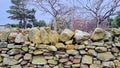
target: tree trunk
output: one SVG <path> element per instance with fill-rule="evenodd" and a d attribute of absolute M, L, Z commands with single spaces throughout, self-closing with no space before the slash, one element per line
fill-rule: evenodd
<path fill-rule="evenodd" d="M 25 19 L 22 21 L 24 21 L 23 24 L 23 28 L 26 29 L 26 25 L 27 23 Z"/>
<path fill-rule="evenodd" d="M 56 17 L 53 17 L 53 23 L 54 31 L 57 31 L 57 28 Z"/>

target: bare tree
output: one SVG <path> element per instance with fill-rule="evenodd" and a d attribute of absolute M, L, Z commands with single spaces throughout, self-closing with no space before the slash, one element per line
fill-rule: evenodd
<path fill-rule="evenodd" d="M 102 24 L 103 22 L 104 21 L 111 16 L 112 16 L 116 13 L 118 8 L 120 8 L 120 0 L 78 0 L 78 1 L 80 5 L 79 7 L 81 8 L 79 9 L 83 12 L 85 12 L 89 15 L 88 18 L 90 15 L 95 18 L 97 22 L 96 21 L 97 25 L 95 26 L 99 27 L 99 24 Z M 83 10 L 80 9 L 85 9 Z"/>
<path fill-rule="evenodd" d="M 57 24 L 56 22 L 58 15 L 59 17 L 62 16 L 69 14 L 69 12 L 73 10 L 73 8 L 69 8 L 62 3 L 64 2 L 60 2 L 63 0 L 31 0 L 32 2 L 33 4 L 34 2 L 34 6 L 35 6 L 41 11 L 44 13 L 47 13 L 51 15 L 53 19 L 53 24 L 55 32 L 57 29 Z"/>

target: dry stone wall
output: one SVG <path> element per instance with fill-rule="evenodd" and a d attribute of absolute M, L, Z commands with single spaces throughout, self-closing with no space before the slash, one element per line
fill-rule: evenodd
<path fill-rule="evenodd" d="M 61 33 L 62 34 L 59 34 L 56 32 L 47 27 L 40 27 L 42 28 L 34 27 L 36 28 L 26 29 L 16 29 L 4 30 L 0 32 L 0 68 L 120 68 L 120 29 L 113 28 L 108 31 L 104 31 L 106 30 L 100 28 L 96 28 L 92 34 L 87 33 L 80 30 L 72 31 L 68 29 L 63 30 Z"/>

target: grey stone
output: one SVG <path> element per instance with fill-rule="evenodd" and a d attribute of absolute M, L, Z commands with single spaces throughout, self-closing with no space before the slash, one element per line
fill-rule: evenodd
<path fill-rule="evenodd" d="M 84 64 L 92 64 L 93 61 L 91 56 L 85 55 L 84 57 L 83 55 L 82 62 Z"/>
<path fill-rule="evenodd" d="M 103 68 L 115 68 L 115 66 L 113 62 L 111 61 L 107 62 L 103 62 L 103 64 L 102 62 Z"/>
<path fill-rule="evenodd" d="M 16 37 L 15 39 L 15 43 L 21 43 L 25 42 L 25 38 L 23 34 L 21 33 L 19 33 Z"/>
<path fill-rule="evenodd" d="M 42 65 L 47 64 L 47 62 L 45 58 L 43 57 L 38 56 L 34 56 L 32 60 L 32 64 L 38 64 Z"/>
<path fill-rule="evenodd" d="M 104 53 L 98 53 L 97 58 L 103 61 L 107 61 L 115 59 L 114 54 L 113 56 L 111 52 L 106 52 Z"/>
<path fill-rule="evenodd" d="M 7 48 L 14 48 L 14 44 L 8 44 Z"/>
<path fill-rule="evenodd" d="M 3 48 L 7 47 L 7 42 L 0 42 L 0 47 L 2 48 L 3 46 Z"/>
<path fill-rule="evenodd" d="M 76 50 L 67 50 L 67 54 L 76 55 L 78 55 L 80 53 Z"/>

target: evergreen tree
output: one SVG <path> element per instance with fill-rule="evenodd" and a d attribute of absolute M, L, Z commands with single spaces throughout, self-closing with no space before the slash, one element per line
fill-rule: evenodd
<path fill-rule="evenodd" d="M 118 13 L 118 14 L 113 20 L 111 26 L 117 28 L 119 28 L 120 26 L 120 13 Z"/>
<path fill-rule="evenodd" d="M 12 15 L 7 18 L 9 18 L 14 20 L 18 20 L 19 22 L 19 27 L 22 28 L 26 28 L 27 23 L 32 20 L 35 19 L 35 15 L 34 17 L 36 11 L 33 9 L 31 10 L 27 9 L 27 5 L 25 4 L 27 4 L 27 0 L 11 0 L 11 1 L 13 5 L 11 7 L 10 5 L 10 10 L 6 11 Z"/>

